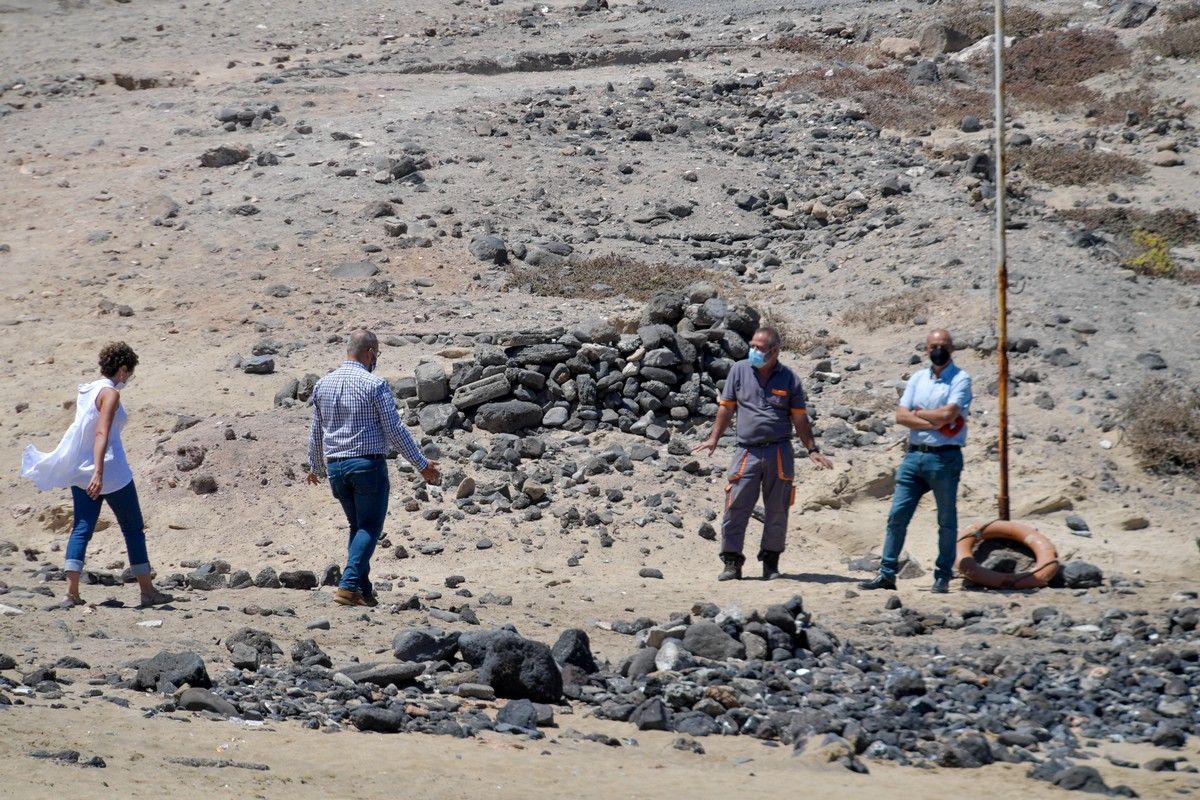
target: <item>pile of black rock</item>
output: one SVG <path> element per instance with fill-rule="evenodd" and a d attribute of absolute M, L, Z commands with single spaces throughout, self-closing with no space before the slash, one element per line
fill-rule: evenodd
<path fill-rule="evenodd" d="M 313 638 L 294 642 L 288 659 L 268 632 L 245 627 L 224 639 L 231 667 L 213 679 L 198 654 L 164 652 L 92 683 L 111 689 L 160 692 L 168 697 L 150 713 L 190 710 L 254 720 L 296 720 L 309 729 L 431 733 L 467 737 L 486 730 L 541 738 L 562 716 L 583 713 L 677 734 L 676 747 L 703 754 L 704 736 L 749 735 L 771 746 L 790 745 L 796 754 L 867 772 L 866 758 L 908 765 L 974 768 L 997 762 L 1030 764 L 1030 775 L 1068 788 L 1134 797 L 1126 786 L 1108 787 L 1095 769 L 1079 762 L 1094 758 L 1097 740 L 1151 744 L 1166 752 L 1140 765 L 1110 758 L 1118 767 L 1195 772 L 1178 753 L 1196 729 L 1200 700 L 1200 650 L 1195 643 L 1200 607 L 1181 605 L 1160 615 L 1108 609 L 1095 624 L 1079 624 L 1053 609 L 1036 609 L 1023 626 L 1021 647 L 993 648 L 983 638 L 951 655 L 935 649 L 906 658 L 847 642 L 815 623 L 798 596 L 759 613 L 702 603 L 660 625 L 649 619 L 612 623 L 611 630 L 635 638 L 635 651 L 618 665 L 597 662 L 584 630 L 565 630 L 553 647 L 523 637 L 511 626 L 463 633 L 428 627 L 401 630 L 392 641 L 393 662 L 334 664 Z M 21 683 L 50 698 L 68 682 L 52 665 L 23 675 Z M 556 733 L 631 747 L 637 740 L 568 730 Z M 115 695 L 104 698 L 125 706 L 129 701 Z"/>
<path fill-rule="evenodd" d="M 602 429 L 617 429 L 667 443 L 673 429 L 716 415 L 717 382 L 725 378 L 734 362 L 748 355 L 748 342 L 760 322 L 760 312 L 743 302 L 722 300 L 713 284 L 698 282 L 681 291 L 657 292 L 644 307 L 636 332 L 622 333 L 614 323 L 597 319 L 568 330 L 482 334 L 475 338 L 473 359 L 455 364 L 449 376 L 439 363 L 427 362 L 417 366 L 414 377 L 399 380 L 393 388 L 409 410 L 406 422 L 430 435 L 457 428 L 507 434 L 538 427 L 588 433 Z"/>

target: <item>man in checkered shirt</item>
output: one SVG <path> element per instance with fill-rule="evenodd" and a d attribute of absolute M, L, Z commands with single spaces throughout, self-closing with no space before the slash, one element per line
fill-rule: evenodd
<path fill-rule="evenodd" d="M 368 330 L 356 330 L 350 336 L 346 362 L 317 382 L 313 395 L 313 412 L 308 449 L 310 470 L 306 481 L 315 485 L 327 474 L 334 497 L 340 502 L 349 523 L 348 560 L 333 601 L 342 605 L 375 607 L 378 603 L 369 580 L 370 560 L 381 534 L 387 512 L 390 486 L 385 457 L 391 451 L 397 451 L 418 470 L 427 483 L 436 484 L 441 480 L 436 463 L 427 459 L 402 423 L 388 383 L 374 374 L 379 352 L 377 336 Z"/>

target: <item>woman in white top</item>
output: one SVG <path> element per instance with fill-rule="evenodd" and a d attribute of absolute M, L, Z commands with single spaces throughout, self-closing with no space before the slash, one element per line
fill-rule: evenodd
<path fill-rule="evenodd" d="M 61 605 L 67 607 L 84 604 L 78 589 L 87 547 L 95 528 L 103 501 L 107 501 L 116 516 L 124 537 L 131 571 L 140 586 L 142 606 L 158 605 L 174 599 L 154 587 L 145 540 L 144 523 L 132 475 L 121 440 L 121 433 L 129 417 L 120 401 L 120 391 L 132 378 L 139 358 L 127 344 L 120 342 L 105 346 L 99 356 L 101 379 L 79 386 L 75 420 L 53 452 L 44 454 L 31 445 L 24 451 L 21 475 L 34 481 L 40 491 L 70 487 L 74 505 L 74 525 L 68 542 L 64 568 L 68 583 L 67 595 Z"/>

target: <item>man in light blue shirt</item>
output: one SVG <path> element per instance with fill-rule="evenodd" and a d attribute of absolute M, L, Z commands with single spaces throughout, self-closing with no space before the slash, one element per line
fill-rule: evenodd
<path fill-rule="evenodd" d="M 966 422 L 972 398 L 971 377 L 951 361 L 954 347 L 950 332 L 939 328 L 928 335 L 925 349 L 932 365 L 911 375 L 896 411 L 896 422 L 910 428 L 908 450 L 898 470 L 892 506 L 888 519 L 879 576 L 860 584 L 861 589 L 894 589 L 899 558 L 902 553 L 908 526 L 923 495 L 932 490 L 937 503 L 938 529 L 938 552 L 932 589 L 934 593 L 947 593 L 956 553 L 957 537 L 956 495 L 963 463 L 961 450 L 966 438 Z"/>

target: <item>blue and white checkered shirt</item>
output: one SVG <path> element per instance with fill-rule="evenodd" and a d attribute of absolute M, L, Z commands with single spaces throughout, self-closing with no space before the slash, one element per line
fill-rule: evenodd
<path fill-rule="evenodd" d="M 318 476 L 326 476 L 326 459 L 389 454 L 390 449 L 397 451 L 418 470 L 424 470 L 429 463 L 400 419 L 393 396 L 387 382 L 371 373 L 357 361 L 347 360 L 339 367 L 318 381 L 313 392 L 313 412 L 308 449 L 308 457 L 311 471 Z"/>

